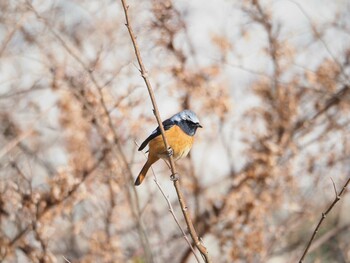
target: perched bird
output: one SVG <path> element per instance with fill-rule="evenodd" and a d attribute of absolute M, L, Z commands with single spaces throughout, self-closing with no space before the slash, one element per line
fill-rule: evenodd
<path fill-rule="evenodd" d="M 198 118 L 194 112 L 190 110 L 183 110 L 170 118 L 162 122 L 165 132 L 165 133 L 169 146 L 172 150 L 172 154 L 175 161 L 181 158 L 186 157 L 190 150 L 193 144 L 193 137 L 195 134 L 198 127 L 203 128 L 199 122 Z M 160 158 L 164 159 L 168 159 L 168 152 L 164 144 L 160 129 L 158 126 L 150 135 L 141 145 L 138 150 L 141 151 L 149 144 L 149 152 L 147 161 L 140 172 L 135 182 L 135 185 L 140 185 L 144 179 L 148 171 L 152 164 L 159 160 Z"/>

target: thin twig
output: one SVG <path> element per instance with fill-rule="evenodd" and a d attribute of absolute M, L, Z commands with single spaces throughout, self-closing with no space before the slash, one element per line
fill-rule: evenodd
<path fill-rule="evenodd" d="M 181 226 L 176 216 L 171 203 L 168 196 L 167 196 L 159 183 L 156 177 L 155 176 L 154 180 L 158 188 L 161 192 L 166 201 L 170 212 L 179 228 L 182 233 L 184 238 L 188 244 L 198 263 L 200 262 L 200 261 L 194 249 L 185 232 Z"/>
<path fill-rule="evenodd" d="M 63 258 L 66 262 L 71 263 L 64 255 Z"/>
<path fill-rule="evenodd" d="M 299 263 L 302 263 L 305 257 L 308 252 L 313 241 L 321 225 L 328 214 L 333 208 L 337 202 L 341 199 L 341 197 L 345 191 L 350 182 L 350 176 L 339 193 L 340 194 L 336 195 L 334 200 L 326 210 L 326 211 L 321 214 L 321 217 L 310 239 L 299 261 Z"/>
<path fill-rule="evenodd" d="M 165 149 L 170 149 L 167 140 L 160 116 L 156 101 L 151 84 L 149 80 L 147 72 L 143 63 L 139 49 L 136 40 L 134 33 L 131 26 L 128 14 L 128 10 L 129 6 L 126 4 L 126 0 L 121 0 L 124 11 L 126 22 L 126 26 L 128 30 L 133 46 L 134 50 L 140 69 L 139 69 L 142 77 L 147 87 L 149 95 L 151 99 L 154 111 L 163 140 Z M 208 252 L 205 246 L 201 243 L 195 230 L 191 219 L 189 214 L 185 200 L 181 191 L 175 166 L 174 161 L 171 155 L 169 153 L 169 161 L 171 168 L 171 177 L 173 181 L 181 208 L 187 225 L 191 236 L 195 245 L 205 259 L 205 262 L 211 262 Z"/>
<path fill-rule="evenodd" d="M 330 178 L 332 182 L 333 187 L 335 194 L 335 196 L 338 196 L 338 194 L 334 180 L 330 177 Z"/>

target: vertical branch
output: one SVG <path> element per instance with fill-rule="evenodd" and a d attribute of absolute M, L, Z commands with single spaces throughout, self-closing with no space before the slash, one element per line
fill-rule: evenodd
<path fill-rule="evenodd" d="M 300 257 L 299 263 L 302 263 L 306 255 L 307 254 L 312 243 L 321 225 L 328 214 L 333 208 L 337 202 L 341 199 L 341 197 L 345 191 L 350 182 L 350 176 L 344 185 L 341 191 L 337 195 L 337 191 L 335 191 L 336 195 L 334 200 L 324 213 L 323 212 L 319 221 L 303 253 L 301 259 Z"/>
<path fill-rule="evenodd" d="M 148 74 L 143 63 L 140 52 L 138 46 L 136 42 L 136 38 L 132 28 L 131 28 L 128 14 L 128 10 L 129 6 L 127 6 L 125 0 L 121 0 L 125 14 L 126 24 L 125 24 L 127 28 L 132 41 L 137 60 L 140 67 L 140 71 L 142 78 L 143 78 L 149 93 L 154 111 L 155 116 L 159 126 L 165 147 L 167 149 L 169 149 L 169 145 L 166 138 L 164 129 L 160 116 L 158 108 L 151 84 L 148 77 Z M 171 168 L 172 175 L 174 176 L 177 174 L 174 162 L 172 156 L 169 156 L 169 160 Z"/>
<path fill-rule="evenodd" d="M 149 95 L 151 99 L 154 111 L 155 116 L 157 120 L 161 133 L 165 147 L 168 151 L 170 149 L 167 141 L 157 105 L 156 101 L 151 84 L 149 80 L 147 72 L 143 63 L 139 49 L 137 44 L 135 35 L 130 24 L 128 13 L 128 7 L 125 0 L 121 0 L 124 11 L 126 22 L 126 26 L 128 30 L 131 40 L 133 44 L 134 51 L 140 68 L 139 70 L 148 90 Z M 193 241 L 195 245 L 200 252 L 207 263 L 211 262 L 208 252 L 205 246 L 201 243 L 197 234 L 195 230 L 191 219 L 189 214 L 185 200 L 181 191 L 175 166 L 173 158 L 170 153 L 168 157 L 171 171 L 171 178 L 173 181 L 181 208 L 188 228 Z"/>

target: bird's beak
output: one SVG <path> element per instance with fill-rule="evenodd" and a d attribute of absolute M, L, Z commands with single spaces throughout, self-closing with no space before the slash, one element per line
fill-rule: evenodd
<path fill-rule="evenodd" d="M 198 122 L 197 127 L 202 128 L 203 128 L 201 124 L 200 125 Z"/>

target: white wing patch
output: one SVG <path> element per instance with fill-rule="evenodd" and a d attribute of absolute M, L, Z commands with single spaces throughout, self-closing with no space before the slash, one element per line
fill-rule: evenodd
<path fill-rule="evenodd" d="M 156 134 L 157 130 L 156 128 L 151 134 L 151 135 Z"/>

